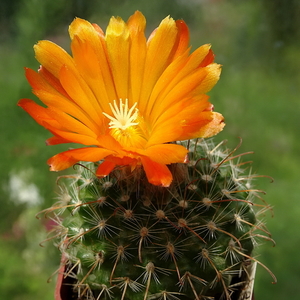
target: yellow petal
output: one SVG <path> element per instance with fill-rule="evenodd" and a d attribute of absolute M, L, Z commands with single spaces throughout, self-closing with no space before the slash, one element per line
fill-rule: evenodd
<path fill-rule="evenodd" d="M 72 57 L 60 47 L 48 41 L 40 41 L 35 47 L 36 57 L 42 65 L 38 73 L 27 69 L 26 76 L 33 89 L 34 94 L 48 107 L 42 107 L 27 99 L 20 100 L 19 105 L 26 111 L 41 125 L 55 135 L 47 141 L 51 145 L 72 142 L 95 147 L 77 149 L 64 152 L 52 157 L 49 161 L 52 170 L 62 170 L 81 160 L 94 161 L 104 160 L 103 166 L 98 168 L 98 174 L 106 175 L 116 166 L 130 165 L 132 170 L 143 165 L 149 182 L 156 185 L 169 186 L 172 180 L 172 175 L 167 165 L 174 163 L 184 163 L 188 149 L 175 142 L 182 140 L 200 137 L 209 137 L 218 133 L 224 126 L 223 115 L 214 112 L 206 94 L 218 81 L 220 73 L 220 66 L 213 63 L 214 55 L 209 45 L 204 45 L 190 54 L 189 41 L 189 30 L 184 21 L 175 21 L 169 17 L 165 18 L 146 41 L 145 33 L 146 18 L 138 11 L 125 22 L 120 18 L 111 18 L 105 34 L 99 26 L 78 18 L 73 21 L 69 28 L 71 43 Z"/>
<path fill-rule="evenodd" d="M 215 85 L 216 84 L 220 77 L 221 71 L 221 66 L 220 64 L 212 63 L 205 67 L 207 74 L 205 78 L 201 83 L 197 89 L 196 88 L 197 93 L 199 93 L 203 94 L 209 92 Z"/>
<path fill-rule="evenodd" d="M 66 66 L 63 66 L 60 72 L 59 78 L 61 83 L 63 87 L 71 98 L 87 113 L 94 122 L 98 124 L 102 124 L 104 117 L 101 109 L 94 95 L 90 89 L 84 81 L 80 76 L 77 71 L 73 71 Z"/>
<path fill-rule="evenodd" d="M 124 99 L 128 98 L 129 78 L 129 60 L 130 40 L 130 36 L 129 31 L 125 22 L 119 17 L 112 17 L 107 28 L 105 37 L 111 70 L 117 94 L 117 99 Z"/>
<path fill-rule="evenodd" d="M 69 31 L 72 41 L 71 47 L 74 60 L 79 71 L 79 72 L 95 95 L 102 110 L 103 111 L 109 111 L 110 109 L 108 103 L 117 97 L 112 76 L 104 47 L 104 44 L 102 44 L 98 33 L 93 25 L 87 21 L 77 18 L 76 18 L 69 27 Z"/>
<path fill-rule="evenodd" d="M 218 64 L 214 64 L 206 67 L 198 69 L 178 82 L 169 92 L 163 99 L 157 100 L 153 109 L 151 118 L 153 118 L 151 122 L 155 121 L 155 117 L 159 116 L 167 109 L 182 99 L 186 98 L 190 98 L 194 97 L 198 95 L 204 94 L 210 90 L 216 83 L 219 79 L 220 72 L 220 68 Z"/>
<path fill-rule="evenodd" d="M 131 44 L 130 51 L 130 73 L 129 92 L 129 96 L 128 98 L 129 102 L 129 106 L 139 102 L 143 79 L 146 53 L 147 49 L 146 43 L 146 39 L 144 34 L 146 23 L 145 17 L 138 11 L 130 17 L 127 23 L 128 28 L 130 33 Z"/>
<path fill-rule="evenodd" d="M 208 116 L 210 118 L 208 120 L 205 118 L 202 120 L 202 112 L 211 107 L 211 105 L 208 101 L 208 96 L 204 95 L 200 95 L 191 99 L 184 99 L 174 104 L 167 109 L 160 115 L 152 129 L 150 138 L 148 140 L 146 147 L 156 144 L 169 142 L 175 140 L 179 141 L 182 140 L 187 139 L 191 136 L 191 132 L 195 133 L 194 132 L 202 126 L 201 119 L 204 125 L 210 121 L 211 121 L 212 117 Z M 196 126 L 193 124 L 197 122 Z"/>
<path fill-rule="evenodd" d="M 159 106 L 168 93 L 174 89 L 184 78 L 189 76 L 196 71 L 201 63 L 208 53 L 211 45 L 207 44 L 200 47 L 196 50 L 188 57 L 189 52 L 187 51 L 181 55 L 179 59 L 177 59 L 170 64 L 165 70 L 161 76 L 158 80 L 151 94 L 151 101 L 152 101 Z M 152 115 L 158 114 L 153 108 Z"/>
<path fill-rule="evenodd" d="M 159 114 L 156 110 L 156 106 L 160 106 L 164 100 L 167 94 L 180 82 L 181 78 L 177 80 L 178 74 L 183 74 L 185 66 L 187 62 L 188 56 L 188 51 L 186 51 L 184 55 L 182 55 L 170 64 L 165 70 L 159 78 L 153 88 L 149 101 L 153 103 L 151 111 L 144 115 L 147 117 L 147 121 L 151 123 L 156 119 Z"/>
<path fill-rule="evenodd" d="M 46 40 L 42 40 L 44 41 L 39 41 L 34 47 L 36 58 L 41 64 L 43 66 L 49 71 L 56 77 L 58 78 L 59 76 L 60 69 L 65 65 L 69 66 L 67 67 L 74 70 L 75 68 L 74 62 L 72 58 L 65 50 L 54 43 L 51 42 Z"/>
<path fill-rule="evenodd" d="M 145 65 L 143 81 L 143 89 L 141 94 L 139 108 L 142 114 L 147 115 L 151 110 L 153 103 L 149 102 L 149 97 L 156 82 L 170 62 L 169 60 L 173 52 L 173 49 L 176 41 L 177 35 L 178 30 L 175 22 L 172 18 L 166 17 L 161 23 L 148 43 L 146 60 Z"/>

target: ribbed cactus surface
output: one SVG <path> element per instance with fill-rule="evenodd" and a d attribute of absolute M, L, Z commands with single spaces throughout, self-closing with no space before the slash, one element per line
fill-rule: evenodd
<path fill-rule="evenodd" d="M 259 197 L 261 191 L 252 188 L 253 175 L 248 162 L 242 162 L 242 156 L 226 149 L 222 143 L 214 145 L 212 141 L 197 140 L 186 144 L 190 151 L 187 164 L 174 164 L 169 166 L 174 178 L 169 188 L 150 185 L 141 167 L 132 170 L 128 167 L 116 169 L 109 177 L 100 179 L 95 176 L 95 163 L 85 163 L 76 167 L 77 173 L 72 176 L 64 176 L 57 181 L 61 192 L 58 203 L 46 211 L 53 214 L 57 224 L 53 234 L 57 240 L 57 244 L 65 259 L 65 276 L 71 280 L 74 295 L 73 299 L 106 300 L 110 299 L 125 300 L 180 299 L 184 300 L 203 299 L 239 299 L 240 291 L 249 278 L 248 266 L 257 260 L 251 256 L 259 238 L 271 240 L 263 223 L 259 220 L 258 215 L 269 207 Z"/>

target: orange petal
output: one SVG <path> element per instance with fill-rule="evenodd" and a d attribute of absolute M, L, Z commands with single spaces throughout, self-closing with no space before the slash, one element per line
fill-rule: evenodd
<path fill-rule="evenodd" d="M 94 68 L 90 77 L 94 77 L 91 75 L 102 76 L 104 85 L 106 89 L 106 92 L 110 101 L 114 100 L 117 96 L 109 63 L 108 58 L 107 49 L 104 37 L 104 34 L 102 30 L 98 25 L 89 23 L 88 21 L 78 18 L 76 18 L 72 23 L 69 28 L 70 37 L 72 38 L 72 50 L 75 57 L 77 55 L 76 61 L 82 65 L 82 68 L 84 68 L 84 60 L 88 60 L 89 62 L 88 69 L 93 69 L 90 65 L 94 63 Z M 74 43 L 77 38 L 77 45 L 80 40 L 82 45 L 83 49 L 76 49 L 76 45 Z M 87 49 L 86 58 L 80 61 L 81 59 L 78 55 L 82 54 Z M 102 75 L 98 74 L 99 68 Z M 96 60 L 94 60 L 94 54 L 96 54 Z M 93 79 L 96 80 L 97 77 Z M 85 74 L 87 73 L 85 70 Z"/>
<path fill-rule="evenodd" d="M 52 171 L 58 171 L 63 170 L 70 167 L 71 166 L 80 161 L 96 162 L 101 160 L 105 157 L 112 154 L 114 152 L 113 151 L 101 148 L 98 148 L 90 147 L 88 148 L 80 148 L 66 151 L 58 154 L 50 158 L 47 162 L 47 163 L 50 167 L 51 172 Z"/>
<path fill-rule="evenodd" d="M 206 92 L 204 91 L 205 87 L 202 83 L 208 75 L 208 71 L 203 68 L 196 71 L 183 79 L 177 83 L 178 84 L 172 88 L 169 92 L 163 99 L 159 98 L 155 101 L 155 105 L 153 109 L 151 117 L 151 122 L 153 126 L 154 123 L 161 114 L 179 101 L 186 98 L 191 98 L 198 94 L 203 94 Z M 204 88 L 202 93 L 201 88 Z"/>
<path fill-rule="evenodd" d="M 55 143 L 68 140 L 69 142 L 73 142 L 88 145 L 99 145 L 99 141 L 96 136 L 94 132 L 90 130 L 84 125 L 73 118 L 65 114 L 54 109 L 47 109 L 38 105 L 33 101 L 29 99 L 21 99 L 18 104 L 20 106 L 27 112 L 41 125 L 57 136 L 58 139 L 54 139 Z M 64 130 L 72 130 L 76 129 L 82 133 L 86 134 L 77 134 L 72 132 L 68 132 Z M 52 144 L 52 140 L 50 138 L 49 144 Z M 62 140 L 59 139 L 62 138 Z"/>
<path fill-rule="evenodd" d="M 152 123 L 154 122 L 158 115 L 165 111 L 166 108 L 170 107 L 173 103 L 168 102 L 169 100 L 177 102 L 177 101 L 183 99 L 182 94 L 178 94 L 178 98 L 166 97 L 175 89 L 180 85 L 185 87 L 185 90 L 179 89 L 181 92 L 190 93 L 195 93 L 194 91 L 198 86 L 202 84 L 201 81 L 207 73 L 203 70 L 196 71 L 199 69 L 199 65 L 208 54 L 211 46 L 207 44 L 200 47 L 195 51 L 188 58 L 188 51 L 178 59 L 173 62 L 168 66 L 159 79 L 154 87 L 149 101 L 152 101 L 154 104 L 151 113 L 148 120 Z M 191 74 L 196 73 L 192 78 L 194 78 L 194 85 L 191 79 Z M 186 81 L 185 78 L 190 78 Z"/>
<path fill-rule="evenodd" d="M 170 91 L 174 87 L 181 81 L 181 78 L 177 80 L 176 77 L 183 72 L 188 59 L 188 50 L 184 55 L 182 55 L 168 66 L 164 71 L 157 81 L 151 93 L 149 101 L 153 102 L 151 113 L 144 114 L 148 122 L 152 123 L 157 117 L 159 113 L 157 113 L 156 106 L 161 105 L 165 97 Z"/>
<path fill-rule="evenodd" d="M 55 109 L 65 113 L 73 117 L 81 122 L 91 129 L 95 134 L 100 134 L 100 126 L 96 124 L 89 117 L 77 104 L 72 101 L 70 101 L 62 96 L 61 96 L 47 92 L 42 90 L 37 90 L 39 91 L 34 91 L 34 93 L 43 103 L 49 107 L 54 107 Z"/>
<path fill-rule="evenodd" d="M 159 126 L 158 126 L 152 131 L 147 143 L 144 147 L 152 147 L 152 146 L 157 144 L 166 143 L 178 140 L 178 137 L 182 135 L 182 128 L 180 123 L 176 120 L 174 121 L 164 122 L 164 123 Z"/>
<path fill-rule="evenodd" d="M 97 169 L 96 172 L 97 177 L 99 177 L 101 178 L 106 176 L 109 175 L 112 170 L 116 167 L 116 163 L 110 161 L 106 161 L 106 160 L 100 164 Z"/>
<path fill-rule="evenodd" d="M 200 95 L 191 99 L 184 99 L 174 104 L 167 109 L 161 114 L 155 123 L 152 129 L 147 145 L 148 147 L 154 144 L 164 143 L 169 142 L 175 140 L 179 141 L 182 140 L 189 139 L 192 133 L 199 130 L 200 127 L 205 125 L 212 120 L 212 114 L 203 114 L 204 111 L 210 111 L 211 105 L 208 101 L 209 96 L 205 95 Z"/>
<path fill-rule="evenodd" d="M 101 124 L 105 118 L 102 114 L 102 111 L 97 100 L 92 92 L 85 82 L 82 79 L 78 71 L 74 71 L 70 69 L 66 66 L 62 66 L 60 73 L 60 81 L 62 85 L 66 91 L 70 96 L 78 105 L 78 106 L 82 108 L 96 124 Z"/>
<path fill-rule="evenodd" d="M 104 41 L 105 44 L 105 34 L 101 27 L 97 24 L 96 23 L 92 23 L 92 25 L 96 31 L 100 39 Z"/>
<path fill-rule="evenodd" d="M 213 63 L 214 59 L 214 54 L 212 50 L 210 48 L 209 52 L 203 60 L 199 66 L 200 67 L 205 67 L 210 64 Z"/>
<path fill-rule="evenodd" d="M 150 112 L 152 105 L 148 100 L 154 86 L 156 82 L 170 62 L 170 57 L 173 53 L 173 49 L 176 41 L 177 35 L 178 30 L 175 21 L 171 18 L 167 17 L 162 21 L 152 37 L 148 42 L 148 46 L 146 59 L 145 64 L 143 84 L 143 88 L 140 99 L 141 103 L 140 102 L 139 108 L 142 114 L 146 115 Z"/>
<path fill-rule="evenodd" d="M 113 150 L 119 154 L 121 156 L 125 155 L 125 152 L 124 152 L 122 147 L 121 146 L 113 137 L 108 134 L 104 134 L 106 135 L 102 135 L 98 136 L 98 140 L 101 147 L 108 149 Z"/>
<path fill-rule="evenodd" d="M 123 166 L 130 165 L 132 168 L 133 169 L 135 168 L 138 162 L 139 161 L 135 158 L 130 157 L 126 156 L 119 157 L 117 156 L 111 155 L 107 157 L 106 157 L 104 161 L 98 167 L 96 174 L 99 177 L 104 177 L 108 175 L 116 166 Z"/>
<path fill-rule="evenodd" d="M 170 171 L 166 165 L 155 162 L 148 158 L 149 157 L 142 156 L 141 159 L 148 181 L 152 184 L 161 186 L 166 187 L 168 187 L 171 183 L 173 178 L 171 173 Z"/>
<path fill-rule="evenodd" d="M 61 94 L 48 82 L 45 79 L 41 74 L 29 68 L 25 68 L 25 75 L 29 83 L 33 89 L 35 91 L 39 90 L 43 90 L 54 94 L 57 95 L 61 96 Z"/>
<path fill-rule="evenodd" d="M 178 31 L 178 39 L 176 52 L 174 53 L 173 60 L 179 56 L 180 56 L 188 49 L 189 45 L 190 36 L 189 35 L 189 29 L 185 22 L 182 20 L 178 20 L 177 19 L 176 24 Z"/>
<path fill-rule="evenodd" d="M 150 158 L 151 160 L 156 162 L 160 164 L 183 163 L 186 159 L 186 155 L 188 151 L 184 146 L 176 144 L 160 144 L 158 145 L 154 145 L 146 149 L 142 152 L 146 156 Z"/>
<path fill-rule="evenodd" d="M 55 135 L 63 139 L 64 140 L 68 140 L 69 143 L 76 143 L 84 145 L 93 146 L 93 145 L 100 146 L 100 145 L 99 141 L 95 138 L 82 134 L 75 133 L 52 128 L 51 132 Z"/>
<path fill-rule="evenodd" d="M 54 126 L 58 128 L 62 126 L 48 114 L 48 110 L 45 108 L 36 104 L 35 102 L 29 99 L 22 99 L 18 102 L 18 106 L 22 107 L 36 122 L 47 129 L 51 129 L 53 125 Z"/>
<path fill-rule="evenodd" d="M 71 47 L 73 56 L 80 74 L 84 79 L 94 94 L 97 99 L 102 111 L 109 111 L 110 109 L 108 103 L 117 98 L 109 64 L 107 60 L 105 51 L 99 37 L 98 33 L 93 25 L 87 21 L 77 18 L 76 18 L 70 26 L 69 30 L 72 41 Z"/>
<path fill-rule="evenodd" d="M 212 120 L 204 126 L 200 127 L 198 131 L 194 133 L 192 137 L 191 138 L 199 137 L 208 138 L 213 136 L 217 134 L 221 131 L 222 131 L 225 125 L 224 118 L 221 114 L 216 112 L 212 112 Z"/>
<path fill-rule="evenodd" d="M 129 58 L 130 40 L 130 36 L 129 31 L 125 22 L 119 17 L 112 17 L 106 30 L 106 35 L 105 37 L 110 64 L 118 99 L 124 99 L 128 98 L 129 72 Z"/>
<path fill-rule="evenodd" d="M 97 134 L 92 130 L 81 122 L 69 115 L 64 112 L 62 112 L 54 107 L 49 107 L 47 111 L 48 111 L 48 115 L 59 123 L 61 125 L 57 128 L 60 130 L 61 129 L 65 131 L 78 133 L 83 135 L 90 136 L 90 137 L 95 139 L 97 138 Z"/>
<path fill-rule="evenodd" d="M 207 75 L 197 90 L 197 93 L 206 93 L 210 91 L 215 85 L 219 79 L 220 78 L 221 70 L 221 65 L 214 63 L 205 67 L 204 69 L 206 69 L 207 73 Z"/>
<path fill-rule="evenodd" d="M 54 136 L 46 140 L 46 145 L 50 146 L 52 145 L 56 145 L 66 143 L 70 143 L 70 141 L 57 136 Z"/>
<path fill-rule="evenodd" d="M 161 126 L 164 123 L 172 122 L 173 119 L 177 119 L 178 124 L 180 127 L 180 121 L 185 121 L 193 118 L 203 111 L 211 111 L 212 104 L 208 101 L 209 97 L 205 94 L 201 94 L 190 98 L 184 98 L 180 99 L 173 104 L 166 108 L 159 116 L 156 121 L 153 125 L 153 133 L 156 128 Z"/>
<path fill-rule="evenodd" d="M 110 90 L 105 84 L 106 80 L 104 78 L 103 72 L 98 62 L 98 57 L 99 55 L 89 42 L 80 40 L 76 35 L 72 42 L 72 50 L 74 58 L 80 74 L 84 79 L 84 80 L 97 99 L 98 104 L 102 111 L 110 111 L 109 103 L 116 97 L 115 89 Z M 111 87 L 113 84 L 111 78 Z"/>
<path fill-rule="evenodd" d="M 41 66 L 38 71 L 38 74 L 48 83 L 48 87 L 49 86 L 65 97 L 72 101 L 72 100 L 63 88 L 58 78 L 57 78 L 48 71 L 45 67 Z"/>
<path fill-rule="evenodd" d="M 100 43 L 99 39 L 99 34 L 95 28 L 91 23 L 86 20 L 79 18 L 75 18 L 69 27 L 69 34 L 72 41 L 75 37 L 79 37 L 81 41 L 87 41 L 91 44 L 93 49 L 97 49 L 102 51 L 98 48 L 102 46 L 98 44 Z"/>
<path fill-rule="evenodd" d="M 59 77 L 59 73 L 63 65 L 67 65 L 69 68 L 74 70 L 75 68 L 74 62 L 72 58 L 64 49 L 52 42 L 45 40 L 38 42 L 34 47 L 36 58 L 41 64 L 43 66 L 51 73 L 57 78 Z"/>
<path fill-rule="evenodd" d="M 48 74 L 46 76 L 51 78 L 51 73 L 50 76 L 44 68 L 42 73 L 38 73 L 28 68 L 26 70 L 26 76 L 30 84 L 34 90 L 34 94 L 45 104 L 50 107 L 54 107 L 74 117 L 79 120 L 95 132 L 99 132 L 99 125 L 97 126 L 86 114 L 78 105 L 71 100 L 67 95 L 67 97 L 63 96 L 68 94 L 64 91 L 63 95 L 59 92 L 48 83 L 42 75 Z M 55 80 L 53 77 L 51 80 Z"/>
<path fill-rule="evenodd" d="M 130 33 L 131 42 L 130 53 L 130 65 L 129 100 L 129 106 L 133 106 L 135 102 L 139 102 L 143 79 L 144 70 L 146 53 L 147 49 L 146 43 L 146 39 L 144 34 L 146 23 L 145 17 L 138 11 L 130 17 L 127 23 L 128 28 Z"/>

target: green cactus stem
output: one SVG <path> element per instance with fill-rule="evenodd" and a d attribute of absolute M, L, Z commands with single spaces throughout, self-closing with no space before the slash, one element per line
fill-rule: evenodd
<path fill-rule="evenodd" d="M 138 167 L 132 171 L 127 166 L 114 170 L 109 177 L 100 179 L 95 176 L 96 165 L 92 163 L 83 163 L 76 166 L 77 171 L 75 175 L 61 176 L 58 181 L 60 192 L 59 200 L 55 205 L 43 212 L 55 220 L 56 224 L 49 239 L 55 238 L 56 245 L 63 255 L 65 264 L 64 275 L 69 278 L 73 292 L 73 299 L 100 300 L 150 300 L 239 299 L 240 293 L 249 280 L 248 267 L 253 263 L 257 263 L 265 268 L 276 281 L 272 272 L 255 258 L 253 252 L 260 240 L 274 241 L 260 217 L 271 208 L 261 198 L 262 191 L 253 187 L 253 180 L 259 177 L 251 172 L 250 162 L 242 162 L 242 157 L 248 153 L 236 155 L 236 149 L 229 151 L 222 142 L 215 146 L 212 140 L 194 140 L 186 144 L 190 151 L 187 164 L 174 164 L 169 166 L 174 179 L 170 187 L 160 187 L 152 185 L 148 182 L 143 169 Z"/>

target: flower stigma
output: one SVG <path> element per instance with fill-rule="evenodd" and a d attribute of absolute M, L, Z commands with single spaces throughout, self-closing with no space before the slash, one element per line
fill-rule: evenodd
<path fill-rule="evenodd" d="M 111 116 L 104 112 L 103 113 L 107 118 L 111 120 L 109 123 L 109 128 L 113 128 L 118 129 L 125 130 L 128 128 L 139 124 L 138 122 L 134 122 L 137 118 L 138 114 L 137 103 L 136 101 L 133 106 L 129 109 L 128 106 L 128 99 L 125 100 L 125 105 L 122 100 L 123 99 L 120 99 L 119 108 L 115 100 L 114 99 L 113 106 L 110 102 L 109 104 L 113 114 L 113 116 Z"/>

